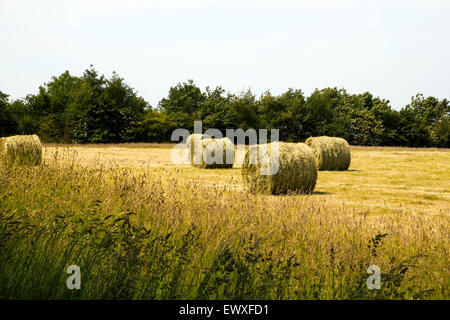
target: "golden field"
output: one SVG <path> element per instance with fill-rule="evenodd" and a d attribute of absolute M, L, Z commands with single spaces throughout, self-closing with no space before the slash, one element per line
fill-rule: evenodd
<path fill-rule="evenodd" d="M 349 170 L 344 172 L 320 171 L 314 194 L 273 196 L 248 194 L 243 191 L 240 169 L 200 169 L 171 164 L 171 145 L 143 144 L 73 146 L 45 145 L 42 166 L 27 168 L 0 168 L 0 242 L 3 246 L 0 252 L 0 299 L 448 299 L 450 295 L 450 211 L 450 149 L 427 149 L 351 147 L 352 161 Z M 82 290 L 71 291 L 66 288 L 66 267 L 78 264 L 82 274 Z M 381 268 L 381 290 L 369 290 L 366 284 L 370 264 Z"/>
<path fill-rule="evenodd" d="M 321 201 L 354 206 L 371 213 L 420 211 L 432 214 L 450 214 L 450 149 L 419 149 L 396 147 L 355 147 L 351 146 L 352 161 L 348 171 L 320 171 L 314 192 L 310 197 Z M 177 179 L 192 180 L 200 181 L 200 186 L 220 185 L 235 190 L 243 191 L 239 166 L 235 165 L 232 169 L 198 169 L 185 165 L 175 165 L 171 163 L 172 144 L 152 144 L 136 143 L 134 144 L 106 145 L 91 145 L 78 147 L 49 145 L 44 147 L 44 159 L 51 160 L 56 156 L 63 162 L 89 167 L 103 166 L 108 167 L 126 168 L 139 172 L 143 171 L 157 175 L 176 172 Z"/>

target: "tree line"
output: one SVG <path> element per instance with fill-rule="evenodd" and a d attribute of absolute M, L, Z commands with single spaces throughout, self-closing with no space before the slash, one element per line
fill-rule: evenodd
<path fill-rule="evenodd" d="M 280 140 L 290 142 L 300 142 L 311 136 L 327 135 L 345 138 L 350 144 L 372 146 L 450 147 L 450 105 L 447 99 L 440 100 L 434 97 L 425 97 L 421 94 L 412 97 L 410 103 L 398 111 L 391 108 L 388 100 L 375 97 L 370 93 L 350 94 L 344 89 L 333 88 L 317 89 L 308 97 L 299 89 L 290 89 L 277 96 L 266 90 L 259 98 L 249 90 L 236 94 L 228 93 L 221 87 L 201 89 L 190 80 L 170 88 L 168 95 L 153 107 L 141 97 L 115 71 L 110 78 L 99 74 L 92 66 L 79 77 L 72 75 L 67 71 L 41 86 L 37 94 L 29 94 L 24 99 L 10 100 L 8 95 L 0 91 L 0 136 L 20 134 L 38 134 L 44 142 L 73 143 L 166 142 L 170 141 L 173 130 L 181 127 L 192 131 L 195 120 L 203 120 L 203 129 L 216 128 L 224 132 L 228 129 L 280 129 Z"/>

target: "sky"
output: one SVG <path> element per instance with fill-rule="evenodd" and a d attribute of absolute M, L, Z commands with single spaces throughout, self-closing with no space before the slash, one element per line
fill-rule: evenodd
<path fill-rule="evenodd" d="M 81 75 L 91 64 L 101 73 L 109 77 L 115 71 L 146 100 L 154 107 L 166 95 L 172 85 L 192 79 L 200 88 L 220 86 L 235 94 L 249 88 L 258 96 L 269 89 L 272 94 L 280 94 L 289 88 L 300 89 L 308 95 L 317 88 L 333 87 L 344 88 L 351 93 L 369 92 L 390 101 L 393 108 L 399 109 L 409 103 L 416 93 L 450 99 L 450 1 L 442 0 L 373 0 L 296 0 L 102 0 L 42 1 L 0 0 L 0 90 L 14 99 L 37 93 L 39 86 L 68 69 L 72 75 Z"/>

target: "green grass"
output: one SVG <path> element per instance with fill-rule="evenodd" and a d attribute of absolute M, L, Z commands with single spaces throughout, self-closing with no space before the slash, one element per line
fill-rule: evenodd
<path fill-rule="evenodd" d="M 202 171 L 209 175 L 203 180 L 195 176 L 200 170 L 169 168 L 150 171 L 108 167 L 84 168 L 62 162 L 55 159 L 35 168 L 0 168 L 0 299 L 446 299 L 450 298 L 449 240 L 449 218 L 447 214 L 428 214 L 422 211 L 400 210 L 377 215 L 368 213 L 367 208 L 319 198 L 323 195 L 258 196 L 246 194 L 214 180 L 215 171 Z M 382 271 L 382 290 L 368 290 L 366 268 L 375 263 Z M 77 264 L 81 269 L 81 290 L 67 290 L 66 267 Z M 233 178 L 235 169 L 223 173 Z M 180 178 L 188 170 L 188 178 Z"/>

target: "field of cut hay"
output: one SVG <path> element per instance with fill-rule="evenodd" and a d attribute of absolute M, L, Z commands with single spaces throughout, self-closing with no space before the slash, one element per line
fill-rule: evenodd
<path fill-rule="evenodd" d="M 347 171 L 318 171 L 314 191 L 310 194 L 269 195 L 246 193 L 239 165 L 229 169 L 204 169 L 171 164 L 172 145 L 123 144 L 76 146 L 44 145 L 42 166 L 0 168 L 0 298 L 77 299 L 450 299 L 450 268 L 448 264 L 450 248 L 450 150 L 364 147 L 351 147 L 351 164 Z M 80 266 L 82 276 L 82 290 L 68 290 L 66 268 L 71 265 Z M 369 265 L 377 265 L 381 270 L 381 290 L 369 290 L 366 285 Z"/>
<path fill-rule="evenodd" d="M 420 211 L 439 214 L 449 210 L 450 192 L 450 149 L 420 149 L 393 147 L 351 147 L 352 162 L 348 171 L 339 172 L 323 171 L 319 172 L 316 187 L 311 197 L 338 204 L 355 205 L 372 213 L 395 212 L 408 210 L 413 211 Z M 192 168 L 188 165 L 175 165 L 171 163 L 172 144 L 121 144 L 114 145 L 61 146 L 49 145 L 44 148 L 44 158 L 47 163 L 57 162 L 63 165 L 76 165 L 88 168 L 104 167 L 117 168 L 126 168 L 136 172 L 143 172 L 157 176 L 176 172 L 180 181 L 190 181 L 195 180 L 206 187 L 218 186 L 229 189 L 242 191 L 244 188 L 239 165 L 235 165 L 231 170 L 220 169 L 208 171 Z"/>

